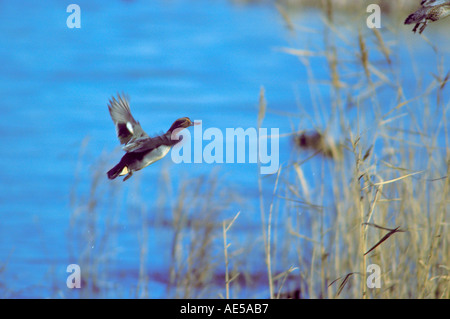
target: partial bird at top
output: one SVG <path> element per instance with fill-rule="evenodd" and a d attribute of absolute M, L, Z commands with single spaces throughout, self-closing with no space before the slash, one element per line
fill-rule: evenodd
<path fill-rule="evenodd" d="M 418 10 L 411 14 L 407 17 L 404 23 L 407 24 L 411 24 L 415 23 L 415 26 L 412 31 L 415 33 L 420 25 L 422 25 L 419 31 L 420 35 L 424 31 L 429 21 L 436 21 L 444 18 L 450 15 L 450 0 L 421 0 L 421 6 Z"/>

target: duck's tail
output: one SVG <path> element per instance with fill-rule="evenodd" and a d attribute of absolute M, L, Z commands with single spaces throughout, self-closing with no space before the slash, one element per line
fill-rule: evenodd
<path fill-rule="evenodd" d="M 113 179 L 122 174 L 122 175 L 128 173 L 128 169 L 124 162 L 121 160 L 119 163 L 110 170 L 107 173 L 108 178 L 112 180 Z M 125 169 L 125 173 L 124 171 Z"/>

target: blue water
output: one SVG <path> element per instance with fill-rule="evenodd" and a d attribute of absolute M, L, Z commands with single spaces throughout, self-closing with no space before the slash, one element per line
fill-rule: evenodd
<path fill-rule="evenodd" d="M 109 98 L 118 91 L 130 94 L 132 113 L 150 135 L 166 130 L 176 117 L 186 116 L 203 122 L 203 128 L 256 127 L 260 88 L 264 87 L 269 108 L 262 126 L 280 128 L 280 134 L 290 133 L 300 120 L 282 114 L 299 114 L 299 102 L 305 110 L 313 101 L 305 68 L 298 58 L 280 51 L 280 47 L 301 46 L 320 50 L 322 38 L 308 33 L 293 38 L 272 4 L 241 5 L 226 1 L 157 1 L 149 2 L 129 1 L 78 1 L 81 11 L 81 29 L 69 29 L 66 25 L 66 4 L 60 1 L 4 2 L 0 3 L 0 84 L 1 102 L 0 133 L 3 147 L 1 151 L 0 214 L 0 296 L 8 298 L 93 297 L 66 288 L 66 265 L 76 262 L 90 244 L 94 256 L 101 244 L 73 226 L 74 207 L 88 197 L 92 172 L 98 169 L 98 158 L 103 158 L 102 184 L 106 193 L 111 192 L 111 184 L 117 188 L 112 205 L 105 196 L 100 203 L 100 225 L 96 231 L 103 236 L 108 229 L 103 223 L 109 220 L 116 227 L 106 247 L 113 250 L 114 262 L 98 272 L 107 275 L 105 287 L 114 287 L 99 295 L 105 297 L 135 297 L 139 271 L 139 243 L 145 240 L 148 246 L 149 297 L 167 297 L 168 252 L 173 233 L 170 228 L 148 230 L 148 237 L 143 237 L 142 219 L 153 221 L 158 197 L 167 190 L 159 184 L 162 169 L 170 171 L 170 179 L 174 190 L 179 186 L 178 177 L 191 178 L 210 175 L 217 168 L 220 179 L 244 199 L 229 206 L 224 217 L 233 217 L 239 209 L 254 213 L 241 219 L 260 222 L 256 164 L 207 165 L 203 164 L 174 164 L 167 158 L 138 173 L 124 186 L 120 180 L 108 182 L 104 173 L 120 159 L 121 153 L 106 106 Z M 411 72 L 408 63 L 411 54 L 424 58 L 420 68 L 434 68 L 437 59 L 430 48 L 422 41 L 419 47 L 409 30 L 405 30 L 406 51 L 397 53 L 402 72 Z M 321 31 L 323 27 L 319 12 L 311 10 L 298 13 L 296 23 Z M 289 139 L 280 139 L 280 163 L 285 164 L 294 156 Z M 312 58 L 318 81 L 329 79 L 324 58 Z M 330 99 L 328 86 L 318 85 L 324 104 Z M 264 184 L 265 194 L 271 194 L 275 177 L 271 175 Z M 433 36 L 445 43 L 446 35 L 437 29 Z M 268 291 L 263 291 L 241 295 L 265 297 Z M 143 219 L 138 212 L 144 202 L 148 211 Z M 320 115 L 313 115 L 315 121 L 327 123 Z M 138 207 L 128 216 L 126 207 Z M 175 205 L 169 201 L 163 204 L 169 208 Z M 448 52 L 448 40 L 442 50 Z M 254 229 L 260 235 L 260 225 Z M 390 108 L 396 103 L 389 100 Z"/>

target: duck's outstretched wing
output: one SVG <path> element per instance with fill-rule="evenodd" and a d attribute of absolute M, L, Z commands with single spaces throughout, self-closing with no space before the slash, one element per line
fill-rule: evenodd
<path fill-rule="evenodd" d="M 150 151 L 162 145 L 168 146 L 172 146 L 176 144 L 181 141 L 183 137 L 182 135 L 178 136 L 178 139 L 172 139 L 170 133 L 166 133 L 155 137 L 150 138 L 148 137 L 138 138 L 131 141 L 126 145 L 122 148 L 127 152 L 143 152 Z"/>
<path fill-rule="evenodd" d="M 140 125 L 133 117 L 130 110 L 129 104 L 129 100 L 128 96 L 118 94 L 117 99 L 114 97 L 111 98 L 109 102 L 108 107 L 111 117 L 115 125 L 116 131 L 117 136 L 121 144 L 126 144 L 135 139 L 145 138 L 149 137 L 144 131 Z"/>
<path fill-rule="evenodd" d="M 443 4 L 449 2 L 449 0 L 422 0 L 421 3 L 422 6 L 425 7 L 431 7 Z"/>

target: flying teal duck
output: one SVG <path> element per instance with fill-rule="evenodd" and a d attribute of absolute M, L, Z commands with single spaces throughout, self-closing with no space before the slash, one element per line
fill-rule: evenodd
<path fill-rule="evenodd" d="M 176 120 L 171 126 L 167 132 L 155 137 L 149 137 L 144 131 L 139 123 L 133 117 L 130 110 L 128 97 L 124 95 L 118 95 L 116 100 L 115 96 L 110 99 L 108 106 L 109 111 L 116 128 L 116 133 L 120 143 L 124 145 L 123 149 L 126 153 L 117 165 L 107 172 L 108 179 L 114 179 L 118 176 L 126 175 L 123 181 L 125 181 L 131 177 L 134 172 L 140 170 L 161 159 L 170 151 L 171 147 L 178 143 L 182 140 L 182 136 L 178 136 L 177 139 L 172 139 L 172 133 L 178 129 L 183 129 L 196 124 L 187 117 L 183 117 Z"/>

